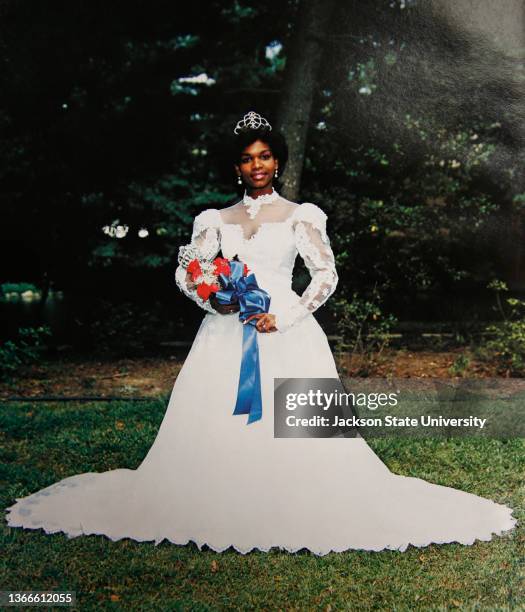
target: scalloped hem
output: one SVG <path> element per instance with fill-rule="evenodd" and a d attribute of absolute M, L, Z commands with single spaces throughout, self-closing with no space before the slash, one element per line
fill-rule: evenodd
<path fill-rule="evenodd" d="M 47 528 L 43 525 L 26 526 L 22 524 L 14 524 L 14 519 L 11 515 L 11 511 L 17 504 L 7 508 L 7 526 L 14 528 L 22 528 L 28 530 L 36 530 L 41 529 L 47 534 L 63 533 L 70 539 L 82 536 L 102 536 L 111 541 L 116 542 L 124 539 L 142 543 L 151 541 L 156 546 L 166 540 L 177 546 L 186 546 L 194 543 L 201 552 L 205 546 L 217 553 L 222 553 L 231 549 L 243 555 L 256 551 L 267 553 L 277 548 L 276 552 L 285 552 L 293 554 L 305 550 L 317 556 L 324 556 L 331 553 L 340 553 L 352 550 L 371 552 L 393 551 L 404 552 L 411 546 L 415 548 L 421 548 L 435 544 L 439 545 L 456 543 L 471 546 L 477 541 L 491 541 L 494 536 L 500 536 L 504 533 L 512 530 L 520 523 L 512 515 L 514 511 L 510 508 L 501 504 L 495 504 L 505 508 L 508 513 L 508 524 L 497 530 L 492 530 L 485 536 L 475 536 L 470 539 L 428 540 L 421 542 L 414 542 L 408 541 L 398 545 L 380 545 L 376 547 L 367 547 L 347 545 L 326 550 L 311 548 L 307 545 L 293 547 L 275 544 L 267 547 L 255 545 L 248 547 L 239 547 L 234 544 L 230 544 L 222 546 L 216 546 L 210 542 L 190 537 L 185 541 L 174 540 L 168 536 L 163 536 L 159 538 L 137 538 L 127 535 L 117 535 L 113 536 L 100 532 L 86 532 L 81 529 L 55 528 Z"/>

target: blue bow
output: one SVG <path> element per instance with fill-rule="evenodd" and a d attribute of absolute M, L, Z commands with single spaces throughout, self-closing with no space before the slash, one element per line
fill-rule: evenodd
<path fill-rule="evenodd" d="M 247 425 L 262 418 L 262 403 L 259 354 L 256 324 L 258 319 L 254 318 L 244 324 L 245 319 L 254 314 L 268 313 L 270 304 L 270 295 L 258 286 L 256 278 L 253 272 L 243 277 L 244 263 L 240 261 L 230 260 L 229 264 L 231 272 L 230 277 L 220 273 L 219 279 L 222 289 L 216 292 L 215 296 L 221 304 L 229 304 L 238 302 L 240 306 L 239 318 L 243 323 L 243 337 L 242 356 L 236 405 L 233 414 L 249 414 Z"/>

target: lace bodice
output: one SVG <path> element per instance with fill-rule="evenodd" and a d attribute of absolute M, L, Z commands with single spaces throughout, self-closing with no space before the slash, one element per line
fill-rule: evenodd
<path fill-rule="evenodd" d="M 279 196 L 275 200 L 262 205 L 253 219 L 249 216 L 247 208 L 242 202 L 224 210 L 208 209 L 198 214 L 194 221 L 191 243 L 179 249 L 179 264 L 175 273 L 176 282 L 181 291 L 210 313 L 217 313 L 207 301 L 203 300 L 197 295 L 195 286 L 186 270 L 189 261 L 196 257 L 200 260 L 211 261 L 222 251 L 223 257 L 231 258 L 237 255 L 254 273 L 260 287 L 268 291 L 271 297 L 270 312 L 276 316 L 276 326 L 280 332 L 284 332 L 325 303 L 334 291 L 338 281 L 333 254 L 326 231 L 326 214 L 314 203 L 295 204 Z M 298 252 L 303 259 L 311 276 L 311 282 L 300 297 L 291 288 L 294 264 Z"/>

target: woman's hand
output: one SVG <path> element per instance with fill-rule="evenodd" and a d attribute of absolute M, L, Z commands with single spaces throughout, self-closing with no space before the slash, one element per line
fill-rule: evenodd
<path fill-rule="evenodd" d="M 256 326 L 257 331 L 262 333 L 266 333 L 278 331 L 276 325 L 276 318 L 274 314 L 266 313 L 259 314 L 255 314 L 250 316 L 245 320 L 245 324 L 253 318 L 258 318 Z"/>
<path fill-rule="evenodd" d="M 218 313 L 223 314 L 229 314 L 237 312 L 241 309 L 238 302 L 231 304 L 223 304 L 218 301 L 216 297 L 212 294 L 209 298 L 209 303 Z"/>

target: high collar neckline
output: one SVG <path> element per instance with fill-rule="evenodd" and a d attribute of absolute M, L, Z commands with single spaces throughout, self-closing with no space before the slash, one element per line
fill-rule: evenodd
<path fill-rule="evenodd" d="M 254 198 L 248 195 L 246 189 L 243 197 L 243 203 L 247 210 L 249 216 L 253 219 L 257 214 L 262 204 L 273 202 L 279 198 L 278 192 L 272 186 L 272 192 L 267 194 L 260 195 Z"/>

